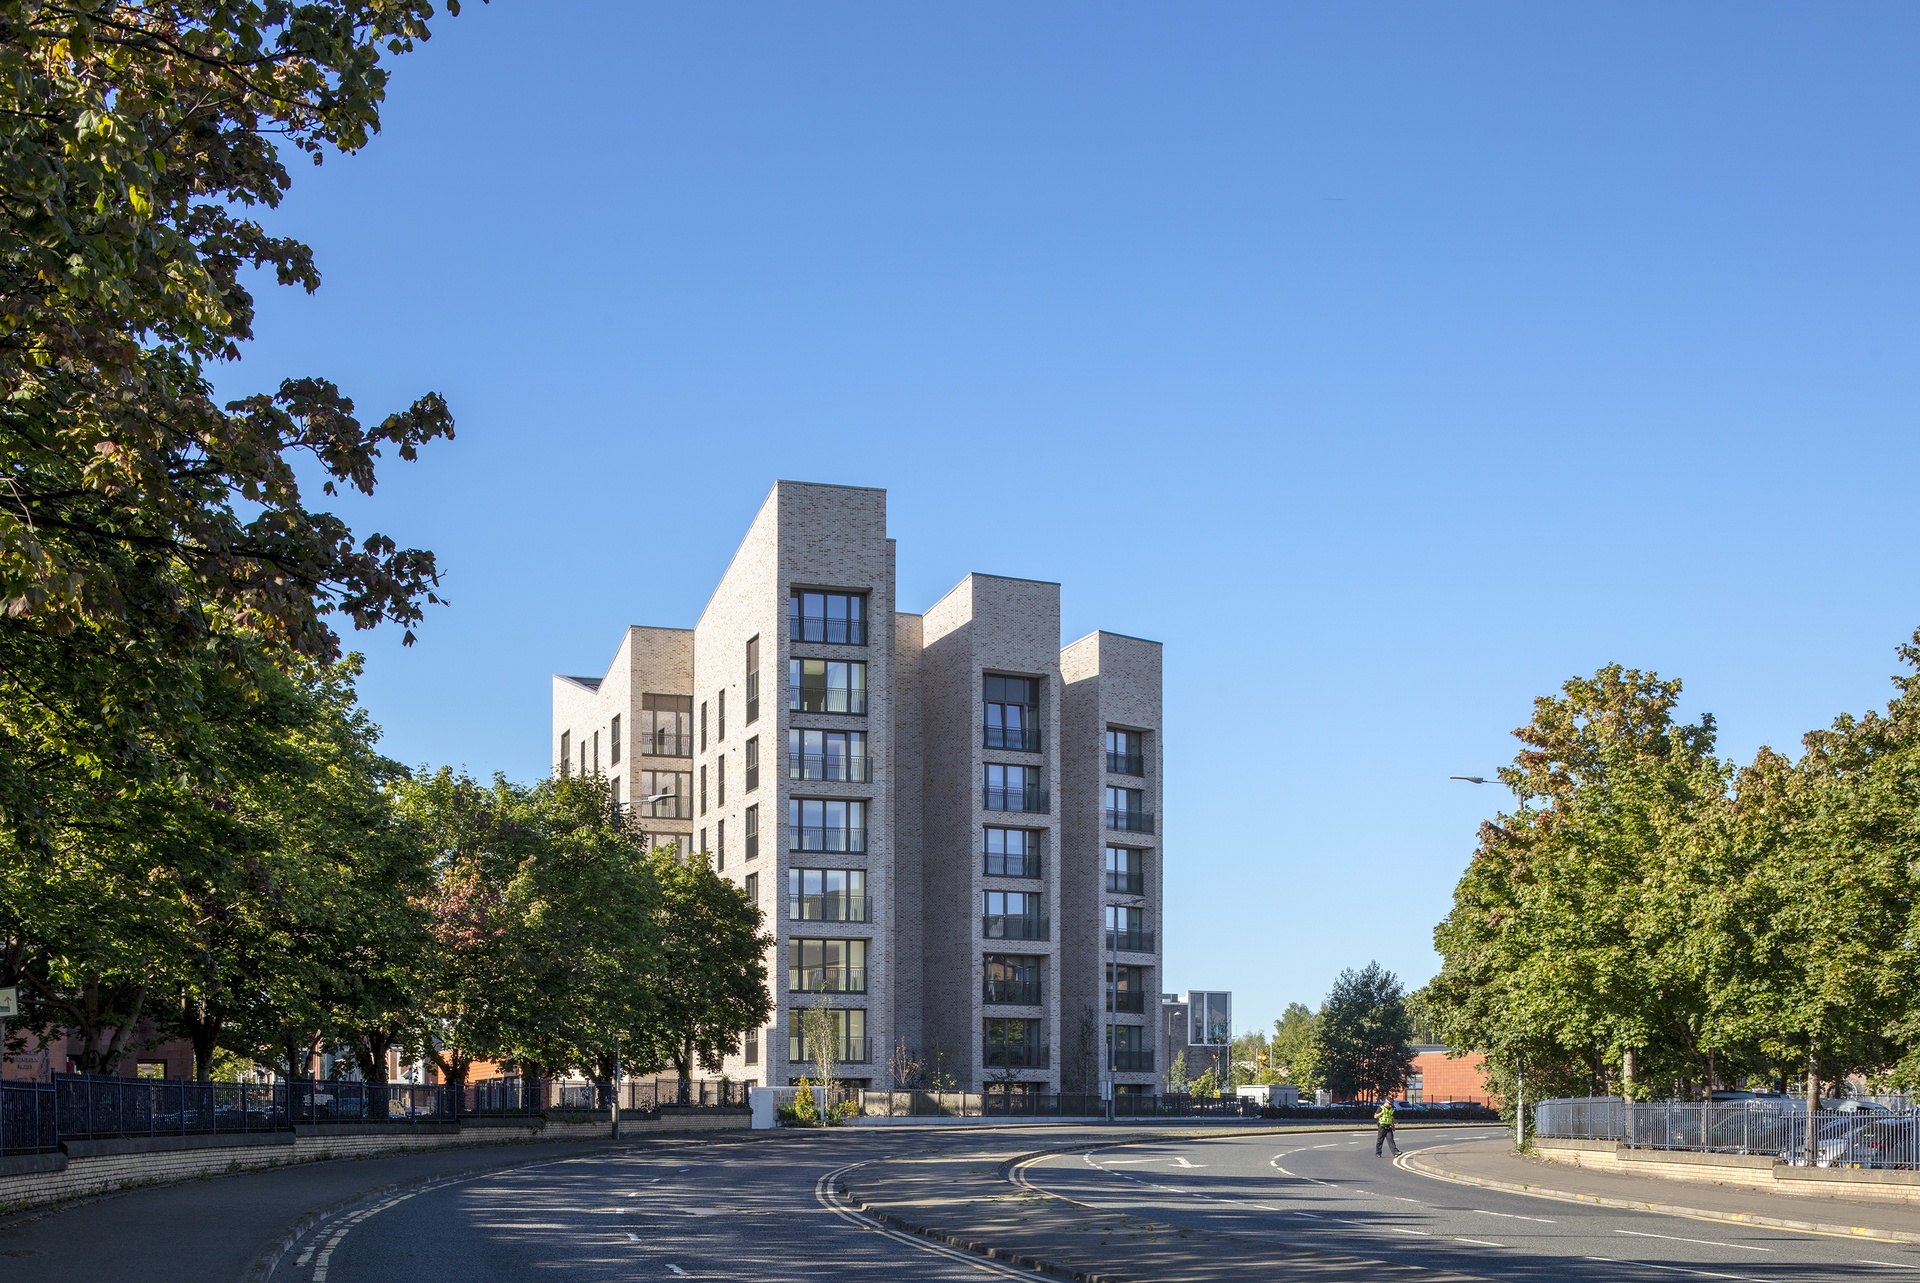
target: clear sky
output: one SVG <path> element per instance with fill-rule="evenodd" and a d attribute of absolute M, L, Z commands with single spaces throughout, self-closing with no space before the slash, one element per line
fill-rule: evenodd
<path fill-rule="evenodd" d="M 659 4 L 500 0 L 468 11 L 395 67 L 384 132 L 362 155 L 305 168 L 273 224 L 313 244 L 326 282 L 314 298 L 264 286 L 258 340 L 219 385 L 236 395 L 294 373 L 333 377 L 372 417 L 432 388 L 450 398 L 460 436 L 390 470 L 376 499 L 341 507 L 353 522 L 441 555 L 449 598 L 406 651 L 391 630 L 355 638 L 371 665 L 362 690 L 398 758 L 532 778 L 545 768 L 551 672 L 600 673 L 628 623 L 690 626 L 774 478 L 886 486 L 900 553 L 900 609 L 920 611 L 969 570 L 1060 580 L 1068 639 L 1100 626 L 1166 643 L 1166 989 L 1231 988 L 1242 1027 L 1319 998 L 1338 969 L 1377 959 L 1418 985 L 1438 966 L 1430 938 L 1497 793 L 1445 778 L 1499 767 L 1535 696 L 1611 660 L 1686 679 L 1688 713 L 1715 712 L 1736 758 L 1887 698 L 1896 645 L 1919 625 L 1914 536 L 1920 9 L 1904 4 Z"/>

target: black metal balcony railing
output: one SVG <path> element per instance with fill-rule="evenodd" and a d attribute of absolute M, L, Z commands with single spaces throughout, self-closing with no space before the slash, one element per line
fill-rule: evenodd
<path fill-rule="evenodd" d="M 996 979 L 989 977 L 984 981 L 984 1002 L 991 1004 L 1022 1005 L 1038 1005 L 1041 1000 L 1041 984 L 1039 979 L 1020 980 Z"/>
<path fill-rule="evenodd" d="M 1106 874 L 1106 891 L 1113 894 L 1139 895 L 1144 894 L 1144 870 L 1135 869 L 1129 870 L 1107 869 Z"/>
<path fill-rule="evenodd" d="M 692 797 L 670 796 L 654 802 L 644 801 L 621 803 L 622 814 L 630 821 L 634 819 L 692 819 Z"/>
<path fill-rule="evenodd" d="M 1020 854 L 1005 854 L 994 852 L 985 853 L 983 860 L 983 871 L 986 876 L 1035 879 L 1043 876 L 1041 858 L 1038 850 Z"/>
<path fill-rule="evenodd" d="M 863 619 L 836 619 L 790 614 L 790 640 L 797 642 L 815 642 L 840 645 L 866 645 L 868 641 L 867 621 Z"/>
<path fill-rule="evenodd" d="M 862 967 L 826 966 L 822 967 L 789 967 L 789 992 L 863 993 L 867 991 L 866 969 Z"/>
<path fill-rule="evenodd" d="M 988 725 L 984 729 L 984 748 L 1031 752 L 1040 752 L 1042 744 L 1040 727 L 1036 726 L 1012 727 Z"/>
<path fill-rule="evenodd" d="M 1012 789 L 1003 787 L 987 786 L 983 789 L 984 800 L 983 805 L 985 810 L 994 811 L 1046 814 L 1049 810 L 1049 799 L 1046 791 L 1034 789 Z"/>
<path fill-rule="evenodd" d="M 789 711 L 816 713 L 839 713 L 865 716 L 867 712 L 867 694 L 864 688 L 857 689 L 817 686 L 789 686 Z"/>
<path fill-rule="evenodd" d="M 1143 990 L 1121 991 L 1116 995 L 1109 989 L 1107 1010 L 1128 1013 L 1143 1013 L 1145 1009 L 1145 995 Z"/>
<path fill-rule="evenodd" d="M 1048 1068 L 1050 1061 L 1050 1049 L 1045 1043 L 1027 1042 L 986 1042 L 983 1048 L 983 1064 L 988 1067 L 1017 1068 Z"/>
<path fill-rule="evenodd" d="M 868 923 L 872 921 L 872 898 L 868 896 L 855 896 L 844 893 L 789 896 L 789 919 L 797 921 Z"/>
<path fill-rule="evenodd" d="M 802 753 L 789 755 L 789 778 L 798 780 L 823 781 L 868 782 L 872 779 L 871 759 L 865 754 L 843 755 Z"/>
<path fill-rule="evenodd" d="M 1152 814 L 1143 810 L 1136 810 L 1108 807 L 1105 812 L 1106 826 L 1109 830 L 1137 833 L 1150 834 L 1154 832 L 1154 823 Z"/>
<path fill-rule="evenodd" d="M 1000 915 L 991 914 L 983 916 L 983 934 L 986 939 L 1048 940 L 1049 920 L 1043 915 Z"/>
<path fill-rule="evenodd" d="M 871 1060 L 870 1038 L 863 1036 L 837 1039 L 834 1051 L 835 1063 L 867 1064 Z M 797 1035 L 790 1035 L 788 1060 L 797 1066 L 811 1062 L 812 1057 L 802 1038 Z"/>
<path fill-rule="evenodd" d="M 1143 1073 L 1154 1072 L 1154 1051 L 1150 1048 L 1119 1047 L 1112 1051 L 1112 1069 L 1117 1072 Z"/>
<path fill-rule="evenodd" d="M 1109 750 L 1107 754 L 1107 769 L 1109 773 L 1139 777 L 1145 777 L 1143 753 L 1128 753 Z"/>
<path fill-rule="evenodd" d="M 1125 930 L 1117 931 L 1110 929 L 1106 932 L 1106 948 L 1110 951 L 1152 952 L 1154 948 L 1154 935 L 1151 931 L 1141 930 Z"/>
<path fill-rule="evenodd" d="M 866 851 L 866 833 L 864 829 L 798 825 L 789 824 L 789 850 L 795 852 L 862 853 Z"/>
<path fill-rule="evenodd" d="M 657 731 L 650 735 L 643 734 L 640 738 L 640 750 L 643 756 L 692 757 L 694 750 L 694 737 L 690 734 L 682 735 L 669 732 Z"/>

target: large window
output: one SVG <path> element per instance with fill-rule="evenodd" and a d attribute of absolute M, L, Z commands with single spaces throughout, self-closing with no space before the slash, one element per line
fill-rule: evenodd
<path fill-rule="evenodd" d="M 866 598 L 860 594 L 794 590 L 790 598 L 790 641 L 862 645 L 867 643 Z"/>
<path fill-rule="evenodd" d="M 789 919 L 799 921 L 849 922 L 871 922 L 871 904 L 867 895 L 864 871 L 848 869 L 796 868 L 789 870 Z"/>
<path fill-rule="evenodd" d="M 1152 816 L 1145 810 L 1144 790 L 1108 787 L 1106 791 L 1106 827 L 1112 831 L 1147 833 L 1153 833 Z"/>
<path fill-rule="evenodd" d="M 758 788 L 760 768 L 759 757 L 759 736 L 754 736 L 747 740 L 744 751 L 745 767 L 745 791 L 752 792 Z"/>
<path fill-rule="evenodd" d="M 1040 788 L 1040 768 L 987 763 L 983 767 L 983 805 L 985 810 L 1031 813 L 1045 813 L 1048 808 L 1046 795 Z"/>
<path fill-rule="evenodd" d="M 827 1008 L 832 1031 L 831 1056 L 836 1062 L 865 1064 L 871 1060 L 869 1042 L 865 1030 L 867 1010 L 860 1008 L 836 1008 Z M 813 1059 L 813 1049 L 807 1045 L 802 1008 L 792 1007 L 789 1011 L 789 1062 L 802 1066 Z"/>
<path fill-rule="evenodd" d="M 691 819 L 691 772 L 643 771 L 638 773 L 637 790 L 631 802 L 641 816 L 653 818 Z"/>
<path fill-rule="evenodd" d="M 983 1021 L 983 1063 L 990 1067 L 1023 1068 L 1045 1068 L 1048 1064 L 1048 1050 L 1043 1041 L 1040 1021 L 1033 1019 L 989 1017 Z"/>
<path fill-rule="evenodd" d="M 571 764 L 571 737 L 570 732 L 562 732 L 560 738 L 559 760 L 560 774 L 563 778 L 570 774 Z"/>
<path fill-rule="evenodd" d="M 867 711 L 866 663 L 812 659 L 794 659 L 790 661 L 789 707 L 792 711 L 865 715 Z"/>
<path fill-rule="evenodd" d="M 1111 773 L 1132 776 L 1144 776 L 1144 738 L 1140 732 L 1109 727 L 1106 734 L 1107 770 Z"/>
<path fill-rule="evenodd" d="M 1126 1025 L 1108 1024 L 1107 1029 L 1108 1044 L 1112 1052 L 1112 1068 L 1119 1072 L 1152 1072 L 1154 1065 L 1153 1051 L 1146 1043 L 1146 1027 L 1139 1025 Z"/>
<path fill-rule="evenodd" d="M 611 720 L 610 741 L 610 765 L 619 765 L 622 756 L 621 731 L 622 720 L 619 715 L 614 715 Z"/>
<path fill-rule="evenodd" d="M 1034 956 L 988 954 L 984 960 L 984 1002 L 992 1004 L 1017 1005 L 1038 1005 L 1041 1001 L 1042 958 Z"/>
<path fill-rule="evenodd" d="M 640 750 L 643 755 L 691 757 L 693 753 L 692 726 L 692 696 L 687 696 L 643 693 L 640 730 Z"/>
<path fill-rule="evenodd" d="M 759 808 L 756 804 L 747 807 L 745 811 L 745 859 L 750 860 L 757 858 L 759 843 Z"/>
<path fill-rule="evenodd" d="M 871 779 L 865 731 L 832 731 L 790 728 L 788 743 L 789 777 L 793 779 L 863 782 Z"/>
<path fill-rule="evenodd" d="M 1144 1013 L 1148 968 L 1123 965 L 1117 967 L 1110 963 L 1106 967 L 1106 988 L 1107 1010 L 1131 1013 Z"/>
<path fill-rule="evenodd" d="M 724 742 L 726 735 L 726 691 L 723 687 L 716 695 L 717 717 L 716 739 Z"/>
<path fill-rule="evenodd" d="M 984 873 L 990 876 L 1037 878 L 1041 876 L 1040 844 L 1041 834 L 1031 830 L 988 827 L 983 830 L 984 846 Z"/>
<path fill-rule="evenodd" d="M 789 940 L 789 991 L 794 992 L 866 992 L 866 987 L 867 941 L 860 939 L 817 939 L 796 937 Z"/>
<path fill-rule="evenodd" d="M 860 853 L 866 851 L 866 802 L 834 799 L 797 799 L 789 799 L 790 850 L 801 852 L 815 851 Z"/>
<path fill-rule="evenodd" d="M 1042 940 L 1047 938 L 1048 923 L 1043 911 L 1042 894 L 1035 892 L 1001 891 L 989 890 L 982 893 L 983 935 L 989 939 L 1015 939 Z"/>
<path fill-rule="evenodd" d="M 1038 720 L 1038 683 L 1037 679 L 986 674 L 983 679 L 985 747 L 1039 752 L 1041 744 Z"/>
<path fill-rule="evenodd" d="M 1231 1043 L 1230 993 L 1222 992 L 1196 992 L 1189 993 L 1189 1041 L 1195 1044 L 1225 1046 Z"/>
<path fill-rule="evenodd" d="M 1106 908 L 1107 930 L 1106 948 L 1139 952 L 1153 950 L 1153 935 L 1146 929 L 1144 908 L 1108 904 Z"/>
<path fill-rule="evenodd" d="M 1146 851 L 1109 846 L 1105 848 L 1106 891 L 1117 894 L 1138 895 L 1144 894 Z"/>
<path fill-rule="evenodd" d="M 757 720 L 759 713 L 759 680 L 760 676 L 759 651 L 759 638 L 755 636 L 746 643 L 746 654 L 745 695 L 746 701 L 745 720 L 749 726 Z"/>

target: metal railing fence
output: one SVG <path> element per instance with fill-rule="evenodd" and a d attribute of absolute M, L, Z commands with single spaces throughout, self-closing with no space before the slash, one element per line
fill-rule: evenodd
<path fill-rule="evenodd" d="M 986 1092 L 937 1092 L 917 1090 L 861 1091 L 858 1095 L 861 1113 L 869 1117 L 1039 1117 L 1104 1118 L 1108 1112 L 1105 1098 L 1095 1093 L 1059 1093 L 990 1087 Z M 1204 1098 L 1181 1095 L 1121 1094 L 1114 1096 L 1114 1116 L 1122 1118 L 1212 1116 L 1231 1117 L 1259 1117 L 1259 1108 L 1254 1102 L 1233 1097 Z"/>
<path fill-rule="evenodd" d="M 1626 1101 L 1616 1096 L 1546 1100 L 1534 1106 L 1534 1135 L 1549 1138 L 1614 1140 L 1633 1148 L 1773 1156 L 1794 1165 L 1805 1165 L 1808 1155 L 1808 1116 L 1802 1101 L 1792 1097 L 1706 1101 Z M 1812 1119 L 1814 1160 L 1816 1166 L 1920 1170 L 1920 1111 L 1845 1101 L 1840 1107 L 1816 1109 Z"/>
<path fill-rule="evenodd" d="M 59 1141 L 114 1139 L 148 1136 L 284 1131 L 296 1122 L 288 1110 L 288 1085 L 131 1078 L 83 1074 L 53 1074 L 50 1083 L 54 1131 Z"/>
<path fill-rule="evenodd" d="M 447 1085 L 316 1080 L 300 1080 L 283 1085 L 287 1092 L 289 1118 L 293 1125 L 313 1125 L 327 1123 L 431 1123 L 456 1122 L 459 1116 L 460 1093 Z"/>
<path fill-rule="evenodd" d="M 55 1152 L 58 1146 L 53 1084 L 45 1082 L 0 1082 L 0 1156 L 24 1155 Z"/>

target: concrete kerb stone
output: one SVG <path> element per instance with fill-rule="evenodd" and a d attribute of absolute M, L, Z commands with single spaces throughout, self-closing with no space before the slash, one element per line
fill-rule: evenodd
<path fill-rule="evenodd" d="M 1896 1230 L 1854 1226 L 1753 1213 L 1696 1208 L 1673 1203 L 1625 1199 L 1560 1190 L 1526 1183 L 1511 1182 L 1447 1171 L 1431 1165 L 1431 1156 L 1427 1162 L 1416 1161 L 1419 1154 L 1432 1151 L 1409 1151 L 1396 1158 L 1396 1165 L 1428 1178 L 1551 1200 L 1626 1210 L 1646 1211 L 1708 1221 L 1760 1226 L 1895 1243 L 1920 1244 L 1920 1234 Z"/>

